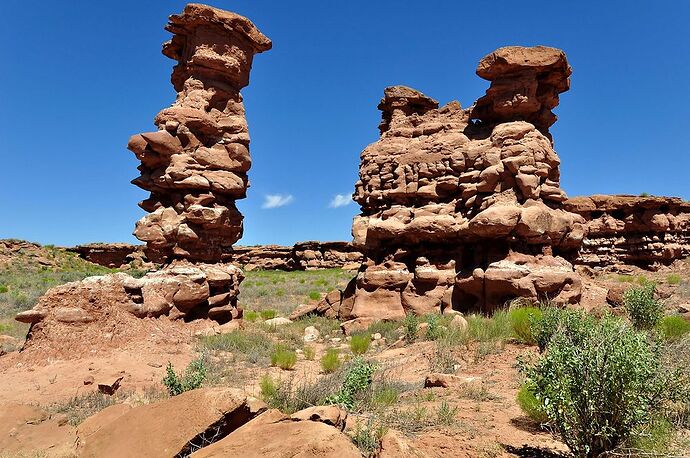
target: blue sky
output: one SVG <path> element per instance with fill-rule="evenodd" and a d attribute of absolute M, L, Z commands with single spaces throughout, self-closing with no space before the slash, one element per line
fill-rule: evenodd
<path fill-rule="evenodd" d="M 409 85 L 444 103 L 456 99 L 466 107 L 483 94 L 489 83 L 473 74 L 479 59 L 499 46 L 544 44 L 564 49 L 574 69 L 571 91 L 562 95 L 558 122 L 551 128 L 562 163 L 562 185 L 570 196 L 597 193 L 649 193 L 690 198 L 688 145 L 690 82 L 690 1 L 483 2 L 382 0 L 316 1 L 216 0 L 213 5 L 246 15 L 275 43 L 272 50 L 255 57 L 250 86 L 243 91 L 252 140 L 251 151 L 253 161 L 248 198 L 237 203 L 245 218 L 244 244 L 350 239 L 351 220 L 359 208 L 347 198 L 354 188 L 361 149 L 377 139 L 380 115 L 376 107 L 386 85 Z M 131 134 L 155 129 L 152 120 L 157 112 L 175 101 L 169 79 L 173 62 L 160 53 L 161 43 L 170 37 L 163 29 L 168 15 L 182 11 L 184 1 L 63 1 L 2 0 L 0 18 L 0 42 L 4 43 L 0 75 L 0 209 L 0 238 L 12 237 L 63 245 L 97 241 L 135 241 L 131 233 L 143 211 L 135 204 L 147 194 L 128 182 L 137 176 L 137 161 L 125 146 Z"/>

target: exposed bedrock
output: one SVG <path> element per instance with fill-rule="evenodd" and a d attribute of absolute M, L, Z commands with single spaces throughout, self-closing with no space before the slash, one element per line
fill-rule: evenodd
<path fill-rule="evenodd" d="M 584 217 L 587 221 L 587 234 L 576 263 L 596 267 L 604 267 L 625 264 L 649 268 L 671 264 L 674 260 L 690 257 L 690 203 L 679 198 L 650 196 L 646 197 L 615 195 L 595 195 L 591 196 L 572 198 L 565 202 L 565 208 Z"/>
<path fill-rule="evenodd" d="M 381 138 L 361 152 L 360 178 L 355 187 L 354 199 L 361 205 L 361 213 L 353 222 L 354 245 L 363 251 L 365 259 L 356 278 L 339 300 L 333 294 L 324 301 L 332 312 L 343 319 L 369 320 L 402 318 L 407 312 L 421 313 L 452 310 L 489 312 L 512 298 L 547 299 L 560 303 L 575 303 L 580 299 L 581 282 L 572 265 L 585 234 L 584 217 L 562 208 L 566 197 L 560 186 L 559 160 L 547 131 L 555 119 L 550 110 L 558 104 L 558 93 L 567 89 L 570 70 L 563 52 L 552 48 L 504 47 L 481 60 L 477 73 L 493 82 L 486 94 L 471 109 L 464 109 L 455 101 L 442 106 L 417 90 L 400 86 L 387 88 L 378 109 L 382 110 Z"/>
<path fill-rule="evenodd" d="M 247 172 L 250 168 L 249 137 L 243 102 L 240 90 L 248 84 L 253 55 L 271 49 L 271 42 L 248 19 L 233 13 L 198 4 L 188 4 L 181 15 L 172 15 L 166 29 L 175 35 L 163 47 L 163 54 L 178 62 L 173 71 L 171 81 L 178 94 L 174 105 L 159 112 L 154 121 L 159 131 L 134 135 L 127 146 L 141 162 L 139 169 L 142 175 L 132 182 L 152 194 L 139 205 L 149 213 L 137 223 L 134 235 L 147 244 L 146 253 L 149 260 L 161 263 L 175 258 L 204 262 L 216 262 L 230 258 L 231 246 L 242 236 L 243 218 L 234 201 L 245 197 L 248 184 Z"/>

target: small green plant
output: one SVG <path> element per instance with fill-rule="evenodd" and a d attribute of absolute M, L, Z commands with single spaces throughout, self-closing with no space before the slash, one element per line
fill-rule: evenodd
<path fill-rule="evenodd" d="M 243 317 L 246 321 L 251 322 L 255 322 L 259 317 L 259 313 L 256 311 L 251 310 L 247 310 L 243 312 Z"/>
<path fill-rule="evenodd" d="M 520 308 L 511 309 L 508 313 L 508 315 L 513 333 L 515 339 L 522 343 L 533 345 L 537 343 L 532 333 L 532 323 L 542 318 L 542 310 L 536 307 L 518 307 Z"/>
<path fill-rule="evenodd" d="M 309 299 L 316 301 L 321 299 L 321 294 L 317 291 L 310 291 L 308 295 Z"/>
<path fill-rule="evenodd" d="M 543 424 L 547 422 L 548 418 L 544 410 L 540 401 L 536 397 L 534 393 L 534 387 L 529 384 L 523 384 L 520 388 L 517 395 L 517 403 L 525 415 L 537 423 Z"/>
<path fill-rule="evenodd" d="M 259 384 L 261 393 L 261 397 L 265 400 L 271 399 L 275 396 L 278 390 L 278 386 L 271 376 L 265 373 L 261 378 Z"/>
<path fill-rule="evenodd" d="M 322 357 L 320 361 L 321 367 L 324 373 L 328 374 L 336 371 L 341 365 L 341 363 L 338 350 L 330 347 Z"/>
<path fill-rule="evenodd" d="M 414 313 L 408 313 L 403 321 L 403 325 L 404 337 L 407 342 L 410 343 L 415 341 L 418 335 L 419 319 Z"/>
<path fill-rule="evenodd" d="M 663 315 L 663 303 L 654 298 L 655 290 L 655 284 L 649 283 L 637 288 L 631 288 L 625 291 L 623 301 L 625 309 L 633 325 L 636 329 L 647 330 L 655 327 Z"/>
<path fill-rule="evenodd" d="M 642 192 L 641 194 L 640 192 L 640 197 L 650 197 L 650 194 L 646 192 Z"/>
<path fill-rule="evenodd" d="M 190 362 L 183 374 L 177 375 L 172 364 L 170 361 L 166 368 L 166 375 L 163 379 L 163 383 L 166 387 L 170 396 L 175 396 L 180 394 L 200 387 L 206 377 L 207 369 L 203 359 L 197 359 Z"/>
<path fill-rule="evenodd" d="M 276 366 L 284 370 L 288 370 L 293 369 L 295 365 L 297 360 L 297 356 L 296 352 L 285 348 L 281 346 L 277 346 L 271 356 L 271 365 Z"/>
<path fill-rule="evenodd" d="M 400 390 L 393 386 L 387 385 L 379 387 L 374 391 L 372 399 L 373 405 L 379 407 L 388 407 L 396 403 L 400 395 Z"/>
<path fill-rule="evenodd" d="M 364 426 L 359 422 L 356 423 L 354 432 L 351 437 L 352 441 L 359 449 L 365 457 L 371 457 L 376 456 L 376 452 L 379 450 L 381 441 L 387 430 L 384 426 L 375 424 L 374 419 L 370 416 Z"/>
<path fill-rule="evenodd" d="M 338 393 L 327 398 L 326 401 L 329 404 L 335 404 L 342 405 L 349 409 L 354 407 L 356 396 L 366 390 L 371 385 L 373 374 L 376 368 L 375 364 L 364 360 L 361 356 L 357 356 L 352 361 L 347 369 L 342 386 Z"/>
<path fill-rule="evenodd" d="M 683 317 L 675 315 L 673 316 L 664 316 L 659 322 L 656 327 L 660 334 L 667 340 L 676 340 L 680 338 L 684 335 L 690 332 L 690 321 L 685 320 Z"/>
<path fill-rule="evenodd" d="M 8 287 L 4 285 L 0 285 L 0 294 L 5 293 L 9 292 L 8 291 Z"/>
<path fill-rule="evenodd" d="M 316 352 L 313 346 L 305 346 L 303 350 L 304 354 L 306 360 L 313 361 L 315 358 L 315 354 Z"/>
<path fill-rule="evenodd" d="M 437 413 L 437 418 L 438 424 L 448 426 L 452 425 L 455 421 L 455 417 L 458 410 L 458 406 L 451 407 L 445 400 L 440 403 Z"/>
<path fill-rule="evenodd" d="M 263 320 L 267 320 L 275 318 L 277 314 L 276 310 L 270 309 L 266 309 L 268 310 L 263 310 L 259 312 L 261 317 Z"/>
<path fill-rule="evenodd" d="M 677 285 L 681 283 L 682 279 L 681 275 L 675 274 L 669 274 L 666 278 L 667 283 L 671 285 Z M 1 288 L 0 291 L 1 293 Z"/>
<path fill-rule="evenodd" d="M 395 341 L 399 336 L 398 330 L 401 323 L 398 321 L 376 321 L 368 327 L 366 332 L 371 335 L 378 333 L 389 342 Z"/>
<path fill-rule="evenodd" d="M 371 342 L 371 336 L 368 334 L 356 334 L 351 336 L 350 344 L 350 348 L 353 354 L 357 355 L 361 355 L 367 352 Z"/>
<path fill-rule="evenodd" d="M 442 333 L 441 320 L 439 315 L 435 314 L 429 314 L 426 318 L 427 327 L 426 332 L 426 339 L 435 341 L 442 337 Z"/>
<path fill-rule="evenodd" d="M 242 356 L 252 363 L 256 363 L 269 357 L 273 350 L 273 345 L 271 341 L 265 334 L 248 330 L 235 330 L 228 333 L 216 335 L 207 336 L 200 338 L 200 346 L 206 350 L 215 350 L 231 352 Z"/>

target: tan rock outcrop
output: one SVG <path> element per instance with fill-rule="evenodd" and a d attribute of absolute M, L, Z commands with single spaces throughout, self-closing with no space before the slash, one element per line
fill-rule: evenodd
<path fill-rule="evenodd" d="M 363 258 L 362 254 L 349 242 L 327 242 L 307 241 L 296 243 L 293 247 L 276 245 L 239 246 L 233 247 L 233 261 L 241 265 L 247 270 L 310 270 L 352 267 L 357 268 Z"/>
<path fill-rule="evenodd" d="M 611 195 L 595 195 L 591 196 L 570 198 L 563 206 L 569 211 L 581 215 L 586 221 L 587 234 L 576 262 L 593 267 L 605 267 L 623 264 L 634 265 L 647 268 L 670 264 L 675 260 L 687 258 L 690 254 L 690 203 L 679 198 L 670 197 Z"/>
<path fill-rule="evenodd" d="M 112 268 L 119 268 L 130 264 L 131 263 L 143 264 L 145 259 L 142 246 L 126 243 L 91 243 L 89 244 L 84 244 L 69 248 L 66 250 L 76 253 L 82 258 L 93 263 Z"/>
<path fill-rule="evenodd" d="M 242 216 L 235 206 L 235 201 L 245 197 L 248 184 L 247 173 L 251 165 L 248 129 L 240 90 L 247 85 L 254 54 L 271 49 L 271 42 L 248 19 L 233 13 L 198 4 L 188 4 L 181 15 L 172 15 L 166 29 L 175 35 L 163 47 L 163 54 L 178 62 L 173 71 L 171 80 L 178 95 L 174 104 L 160 112 L 154 119 L 159 131 L 134 135 L 127 146 L 141 162 L 139 169 L 142 175 L 132 182 L 152 194 L 139 205 L 150 214 L 138 221 L 134 235 L 147 244 L 146 255 L 152 262 L 163 262 L 175 259 L 184 259 L 203 262 L 217 262 L 229 258 L 232 245 L 242 236 Z"/>
<path fill-rule="evenodd" d="M 585 235 L 584 218 L 563 208 L 566 197 L 560 186 L 560 160 L 553 147 L 547 128 L 556 120 L 550 110 L 558 104 L 558 94 L 568 89 L 570 70 L 563 51 L 544 47 L 509 47 L 500 49 L 481 60 L 477 73 L 492 82 L 488 92 L 472 108 L 463 110 L 456 101 L 440 107 L 436 101 L 415 90 L 401 86 L 386 89 L 379 107 L 382 111 L 381 138 L 361 152 L 360 178 L 355 187 L 354 199 L 361 205 L 361 213 L 353 222 L 354 245 L 365 253 L 364 262 L 347 295 L 329 306 L 342 319 L 397 319 L 409 312 L 421 314 L 449 309 L 488 312 L 515 297 L 570 303 L 579 301 L 581 283 L 571 264 Z"/>

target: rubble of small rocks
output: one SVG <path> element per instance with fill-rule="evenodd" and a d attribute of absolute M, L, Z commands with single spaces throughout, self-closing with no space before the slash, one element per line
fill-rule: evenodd
<path fill-rule="evenodd" d="M 271 41 L 258 30 L 251 21 L 237 14 L 198 4 L 188 4 L 181 15 L 172 15 L 166 29 L 175 35 L 163 47 L 163 54 L 179 63 L 173 69 L 171 81 L 178 94 L 174 105 L 159 112 L 154 121 L 160 130 L 134 135 L 127 146 L 141 162 L 139 168 L 141 175 L 132 182 L 152 194 L 139 204 L 148 214 L 137 223 L 134 235 L 147 244 L 146 257 L 159 264 L 176 258 L 202 262 L 217 262 L 229 259 L 232 245 L 242 237 L 243 219 L 234 202 L 245 197 L 248 184 L 247 173 L 251 165 L 249 150 L 249 137 L 241 89 L 248 85 L 253 55 L 271 49 Z"/>
<path fill-rule="evenodd" d="M 594 195 L 592 196 L 571 198 L 564 203 L 564 207 L 569 211 L 580 215 L 586 219 L 586 235 L 576 262 L 591 267 L 606 267 L 620 265 L 632 265 L 647 268 L 670 264 L 676 260 L 690 257 L 690 203 L 679 198 L 669 197 L 610 195 Z"/>
<path fill-rule="evenodd" d="M 567 304 L 579 302 L 582 282 L 572 265 L 585 234 L 585 218 L 562 207 L 566 197 L 560 186 L 559 160 L 547 129 L 556 119 L 550 110 L 558 104 L 558 94 L 568 89 L 570 70 L 564 52 L 553 48 L 503 47 L 482 59 L 476 73 L 492 82 L 488 92 L 472 107 L 463 110 L 456 101 L 439 108 L 438 102 L 411 88 L 399 86 L 387 88 L 378 108 L 382 111 L 381 138 L 361 152 L 360 178 L 355 187 L 354 199 L 361 205 L 361 213 L 353 223 L 354 246 L 363 251 L 365 259 L 356 278 L 340 296 L 332 292 L 321 305 L 343 320 L 401 319 L 408 311 L 419 314 L 449 310 L 489 312 L 516 297 Z"/>

